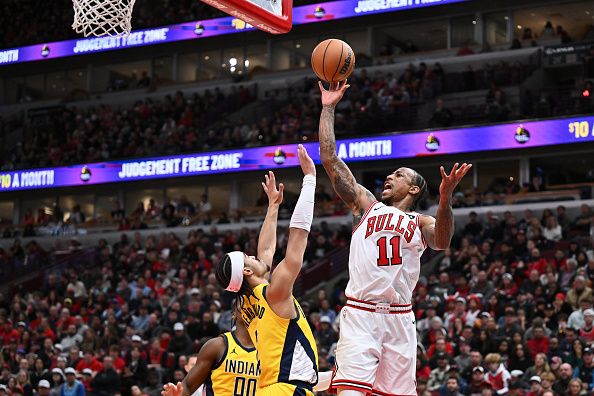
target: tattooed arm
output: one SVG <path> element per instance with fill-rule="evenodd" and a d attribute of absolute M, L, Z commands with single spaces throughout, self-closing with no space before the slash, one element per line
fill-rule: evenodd
<path fill-rule="evenodd" d="M 353 226 L 357 225 L 365 212 L 376 200 L 373 194 L 362 186 L 357 183 L 352 173 L 344 162 L 336 155 L 336 141 L 334 131 L 334 120 L 335 106 L 342 97 L 349 85 L 344 82 L 338 85 L 335 90 L 325 90 L 320 82 L 319 86 L 322 93 L 322 100 L 323 108 L 321 114 L 319 126 L 320 155 L 322 163 L 330 179 L 334 189 L 338 195 L 349 207 L 353 213 Z"/>
<path fill-rule="evenodd" d="M 443 250 L 449 247 L 454 231 L 454 218 L 451 203 L 453 191 L 464 176 L 473 166 L 465 163 L 459 167 L 457 162 L 449 175 L 446 174 L 444 168 L 440 166 L 440 172 L 442 176 L 442 181 L 440 185 L 440 199 L 435 218 L 428 216 L 422 216 L 420 219 L 421 230 L 428 246 L 435 250 Z"/>

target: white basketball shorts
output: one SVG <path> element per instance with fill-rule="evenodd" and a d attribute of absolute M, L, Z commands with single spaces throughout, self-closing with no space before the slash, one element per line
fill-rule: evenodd
<path fill-rule="evenodd" d="M 415 320 L 411 305 L 381 304 L 357 300 L 349 298 L 347 304 L 340 313 L 340 335 L 336 352 L 336 367 L 331 386 L 331 390 L 350 389 L 361 391 L 367 395 L 380 396 L 416 396 L 416 368 L 417 338 Z"/>

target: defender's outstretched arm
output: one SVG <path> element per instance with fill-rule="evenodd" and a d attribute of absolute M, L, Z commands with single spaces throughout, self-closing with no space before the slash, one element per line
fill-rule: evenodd
<path fill-rule="evenodd" d="M 265 182 L 262 182 L 262 186 L 269 199 L 269 204 L 266 215 L 259 234 L 257 253 L 257 257 L 271 268 L 276 249 L 277 237 L 276 233 L 279 208 L 283 200 L 284 185 L 280 183 L 277 190 L 275 176 L 273 172 L 269 171 L 265 178 Z"/>
<path fill-rule="evenodd" d="M 268 289 L 266 298 L 271 305 L 280 302 L 292 300 L 292 295 L 294 283 L 302 268 L 304 254 L 307 246 L 308 237 L 313 219 L 314 200 L 316 181 L 316 171 L 314 163 L 303 146 L 299 144 L 298 154 L 300 164 L 304 174 L 302 189 L 290 222 L 290 228 L 286 254 L 285 258 L 278 266 L 273 273 L 270 285 Z M 293 301 L 289 306 L 293 309 Z"/>

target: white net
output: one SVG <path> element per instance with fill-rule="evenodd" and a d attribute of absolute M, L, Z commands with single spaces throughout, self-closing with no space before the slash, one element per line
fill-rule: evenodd
<path fill-rule="evenodd" d="M 129 35 L 131 30 L 131 24 L 132 12 L 135 0 L 73 0 L 74 18 L 73 28 L 78 34 L 82 34 L 86 37 L 93 36 L 118 36 Z"/>
<path fill-rule="evenodd" d="M 282 8 L 282 0 L 247 0 L 270 12 L 277 15 L 281 16 L 283 11 Z"/>

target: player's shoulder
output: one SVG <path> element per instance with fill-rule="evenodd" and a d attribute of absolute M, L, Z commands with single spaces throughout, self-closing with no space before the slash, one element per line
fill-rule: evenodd
<path fill-rule="evenodd" d="M 230 332 L 226 332 L 228 333 L 223 333 L 206 341 L 202 347 L 200 351 L 205 350 L 205 352 L 219 350 L 227 348 L 228 340 L 227 334 L 230 334 Z"/>
<path fill-rule="evenodd" d="M 411 218 L 418 222 L 419 226 L 423 227 L 426 226 L 434 225 L 435 223 L 435 218 L 432 216 L 416 212 L 412 212 L 408 214 L 415 217 Z"/>
<path fill-rule="evenodd" d="M 212 338 L 205 342 L 200 350 L 199 355 L 201 355 L 203 359 L 212 363 L 212 367 L 215 368 L 219 366 L 225 358 L 227 354 L 229 345 L 228 340 L 229 339 L 225 336 L 226 332 L 216 337 Z"/>

